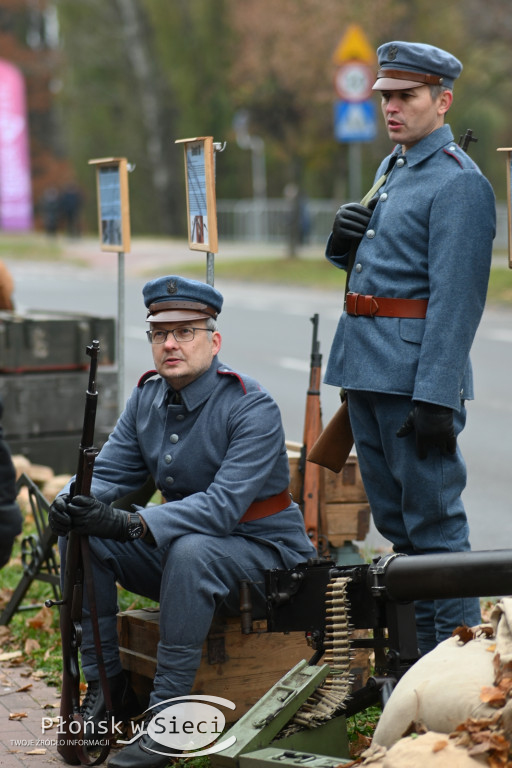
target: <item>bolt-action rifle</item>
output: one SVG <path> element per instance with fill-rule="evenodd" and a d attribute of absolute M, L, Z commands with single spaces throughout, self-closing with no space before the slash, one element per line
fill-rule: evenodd
<path fill-rule="evenodd" d="M 57 750 L 67 763 L 73 765 L 95 765 L 104 761 L 110 749 L 110 740 L 102 735 L 102 749 L 97 758 L 91 758 L 84 743 L 84 722 L 80 710 L 80 673 L 78 653 L 82 637 L 82 606 L 84 586 L 87 592 L 88 605 L 92 624 L 100 679 L 107 709 L 106 722 L 112 722 L 110 691 L 102 655 L 91 568 L 88 537 L 71 530 L 68 536 L 64 574 L 62 581 L 62 601 L 46 601 L 46 606 L 59 605 L 63 663 L 59 734 Z M 81 442 L 79 448 L 78 466 L 72 495 L 90 495 L 94 463 L 98 452 L 94 445 L 94 433 L 98 394 L 96 390 L 96 377 L 99 342 L 94 339 L 86 351 L 91 359 Z"/>
<path fill-rule="evenodd" d="M 302 504 L 306 533 L 318 550 L 319 544 L 319 521 L 321 498 L 321 490 L 323 468 L 304 459 L 322 431 L 322 424 L 320 400 L 321 368 L 322 359 L 318 337 L 318 313 L 310 319 L 313 324 L 313 336 L 310 363 L 310 376 L 307 394 L 301 465 L 303 476 Z"/>

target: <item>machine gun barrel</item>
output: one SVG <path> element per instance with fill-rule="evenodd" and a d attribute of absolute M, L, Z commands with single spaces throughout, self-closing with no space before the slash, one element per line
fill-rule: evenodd
<path fill-rule="evenodd" d="M 389 600 L 400 602 L 461 597 L 502 596 L 512 594 L 512 550 L 491 550 L 448 553 L 440 553 L 410 556 L 393 554 L 387 555 L 369 567 L 368 578 L 371 591 L 375 597 L 381 595 Z"/>

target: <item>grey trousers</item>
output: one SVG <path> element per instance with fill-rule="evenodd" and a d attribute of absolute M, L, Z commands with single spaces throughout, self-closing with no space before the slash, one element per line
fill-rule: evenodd
<path fill-rule="evenodd" d="M 201 658 L 202 647 L 216 611 L 229 615 L 239 614 L 239 583 L 243 578 L 252 581 L 251 592 L 255 618 L 264 616 L 264 570 L 285 567 L 278 550 L 269 545 L 237 535 L 218 537 L 200 534 L 190 534 L 178 538 L 166 547 L 156 548 L 138 540 L 126 543 L 91 537 L 90 543 L 102 648 L 108 676 L 114 676 L 122 670 L 119 654 L 116 616 L 118 609 L 116 582 L 133 593 L 147 597 L 160 603 L 160 638 L 157 655 L 157 668 L 150 706 L 172 697 L 190 693 Z M 91 681 L 99 677 L 86 597 L 84 593 L 83 634 L 81 649 L 81 663 L 86 680 Z M 297 563 L 304 559 L 297 555 Z M 215 691 L 205 691 L 213 696 Z"/>

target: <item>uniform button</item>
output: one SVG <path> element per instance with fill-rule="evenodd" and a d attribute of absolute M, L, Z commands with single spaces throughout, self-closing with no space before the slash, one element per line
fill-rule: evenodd
<path fill-rule="evenodd" d="M 388 196 L 389 195 L 385 192 L 384 192 L 380 195 L 379 199 L 380 201 L 384 201 L 387 200 Z"/>
<path fill-rule="evenodd" d="M 451 145 L 449 148 L 450 151 L 454 151 L 456 150 L 456 146 L 455 145 Z"/>
<path fill-rule="evenodd" d="M 366 237 L 369 239 L 373 239 L 375 236 L 375 230 L 371 229 L 370 229 L 366 231 Z"/>
<path fill-rule="evenodd" d="M 179 441 L 179 437 L 177 434 L 173 433 L 174 434 L 171 434 L 169 438 L 171 443 L 175 444 L 176 443 Z"/>
<path fill-rule="evenodd" d="M 170 464 L 172 460 L 172 456 L 168 454 L 164 456 L 164 459 L 166 464 Z"/>
<path fill-rule="evenodd" d="M 362 271 L 362 267 L 363 268 L 361 263 L 357 263 L 355 266 L 355 270 L 358 274 L 359 273 Z"/>
<path fill-rule="evenodd" d="M 185 415 L 182 413 L 176 415 L 176 420 L 179 421 L 183 421 L 185 419 Z"/>
<path fill-rule="evenodd" d="M 173 477 L 171 476 L 167 476 L 169 477 L 166 477 L 165 481 L 168 486 L 172 486 L 173 485 L 175 481 Z"/>
<path fill-rule="evenodd" d="M 401 167 L 404 166 L 405 162 L 405 159 L 403 158 L 399 158 L 396 163 L 397 167 Z"/>

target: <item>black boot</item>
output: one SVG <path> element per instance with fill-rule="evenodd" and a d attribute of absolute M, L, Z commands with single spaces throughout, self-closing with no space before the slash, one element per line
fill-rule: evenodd
<path fill-rule="evenodd" d="M 180 755 L 175 750 L 168 755 L 160 754 L 166 751 L 166 747 L 160 743 L 155 741 L 145 732 L 141 737 L 112 756 L 108 762 L 107 768 L 165 768 L 173 763 L 173 759 Z M 146 719 L 144 726 L 145 730 L 151 717 Z"/>
<path fill-rule="evenodd" d="M 80 711 L 84 720 L 84 735 L 86 743 L 96 741 L 101 738 L 105 739 L 106 729 L 112 729 L 113 723 L 106 723 L 107 715 L 105 701 L 101 681 L 96 680 L 88 683 L 87 691 L 81 706 Z M 108 678 L 108 682 L 110 690 L 114 723 L 123 722 L 135 717 L 143 711 L 124 671 L 112 677 Z"/>

